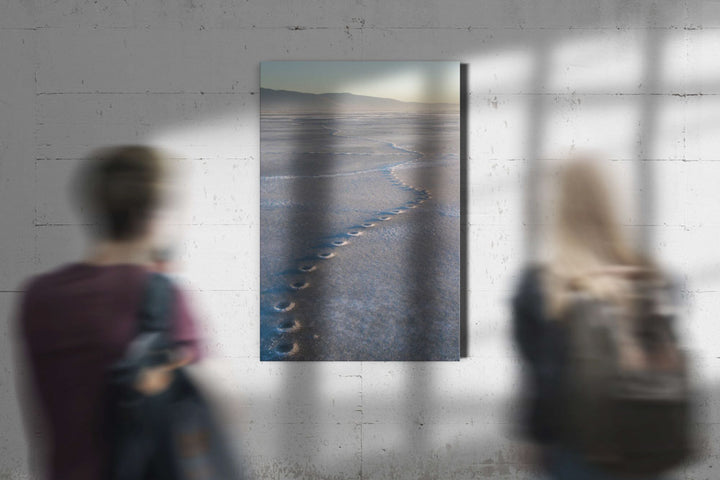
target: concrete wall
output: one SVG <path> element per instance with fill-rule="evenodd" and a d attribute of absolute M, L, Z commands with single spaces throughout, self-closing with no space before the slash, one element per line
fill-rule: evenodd
<path fill-rule="evenodd" d="M 186 156 L 188 196 L 181 254 L 183 274 L 203 321 L 211 357 L 202 368 L 218 396 L 249 468 L 257 478 L 528 478 L 530 474 L 513 435 L 513 399 L 518 386 L 518 359 L 510 343 L 507 301 L 526 254 L 534 250 L 534 225 L 544 218 L 527 198 L 529 178 L 544 158 L 587 148 L 604 152 L 630 193 L 622 217 L 686 281 L 683 293 L 691 308 L 681 330 L 695 350 L 694 365 L 704 397 L 699 417 L 709 440 L 720 441 L 720 402 L 716 396 L 720 375 L 717 313 L 720 309 L 720 192 L 720 9 L 719 1 L 628 1 L 428 0 L 393 2 L 378 0 L 239 1 L 227 0 L 5 0 L 0 3 L 0 326 L 0 478 L 28 478 L 27 455 L 14 387 L 8 322 L 22 278 L 81 256 L 85 247 L 80 221 L 67 202 L 67 182 L 79 159 L 93 146 L 129 142 L 148 142 L 168 146 Z M 259 148 L 258 125 L 259 61 L 282 60 L 458 60 L 469 65 L 469 102 L 467 184 L 468 357 L 457 363 L 363 363 L 263 364 L 258 361 Z M 679 478 L 715 478 L 718 450 L 709 447 Z M 527 222 L 525 212 L 538 214 Z"/>

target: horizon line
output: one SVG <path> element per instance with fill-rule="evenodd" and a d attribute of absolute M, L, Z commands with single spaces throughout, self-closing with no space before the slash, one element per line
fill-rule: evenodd
<path fill-rule="evenodd" d="M 260 86 L 261 90 L 283 91 L 288 92 L 299 93 L 311 95 L 345 94 L 350 95 L 361 97 L 374 98 L 385 100 L 390 100 L 402 103 L 411 104 L 445 105 L 460 105 L 459 98 L 457 103 L 451 102 L 430 102 L 408 101 L 401 100 L 389 97 L 379 97 L 368 95 L 361 95 L 346 91 L 342 92 L 326 92 L 320 93 L 306 92 L 299 90 L 276 89 Z"/>

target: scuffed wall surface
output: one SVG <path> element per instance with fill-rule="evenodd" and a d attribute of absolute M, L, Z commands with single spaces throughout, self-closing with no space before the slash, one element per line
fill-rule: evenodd
<path fill-rule="evenodd" d="M 718 453 L 711 446 L 720 440 L 719 357 L 720 257 L 716 246 L 720 233 L 720 140 L 720 29 L 720 3 L 709 1 L 422 1 L 338 0 L 245 2 L 226 0 L 10 0 L 0 3 L 0 305 L 2 332 L 0 386 L 0 478 L 26 478 L 29 472 L 14 384 L 9 320 L 24 277 L 83 255 L 82 222 L 69 205 L 66 186 L 79 160 L 91 148 L 110 143 L 147 142 L 167 146 L 185 156 L 187 194 L 179 253 L 183 276 L 203 320 L 210 358 L 201 369 L 224 412 L 248 468 L 259 479 L 531 478 L 513 431 L 519 364 L 509 339 L 507 300 L 527 254 L 535 251 L 543 212 L 537 209 L 528 180 L 541 159 L 583 149 L 598 149 L 614 160 L 612 169 L 630 192 L 622 218 L 640 238 L 645 238 L 682 279 L 690 313 L 681 330 L 695 350 L 694 364 L 703 398 L 699 415 L 708 449 L 678 477 L 692 479 L 714 478 Z M 260 60 L 458 60 L 469 65 L 469 100 L 467 190 L 468 357 L 457 363 L 371 363 L 261 364 L 258 360 L 259 148 L 258 97 Z"/>

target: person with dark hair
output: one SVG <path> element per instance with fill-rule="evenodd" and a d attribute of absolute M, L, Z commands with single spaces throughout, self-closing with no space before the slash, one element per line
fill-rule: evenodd
<path fill-rule="evenodd" d="M 144 146 L 124 146 L 104 149 L 94 153 L 80 172 L 76 189 L 81 206 L 89 214 L 95 239 L 86 258 L 35 277 L 26 282 L 18 309 L 17 328 L 30 371 L 29 386 L 36 396 L 39 412 L 26 412 L 31 416 L 39 416 L 48 432 L 43 463 L 48 478 L 54 480 L 98 480 L 106 476 L 108 450 L 104 419 L 107 390 L 106 383 L 108 368 L 122 356 L 137 332 L 139 306 L 156 261 L 153 257 L 157 215 L 166 197 L 168 174 L 165 156 L 160 151 Z M 171 382 L 173 368 L 200 358 L 199 342 L 194 318 L 181 291 L 175 286 L 171 334 L 174 344 L 171 364 L 145 369 L 138 377 L 136 388 L 145 395 L 154 395 L 164 390 Z"/>
<path fill-rule="evenodd" d="M 119 241 L 142 238 L 145 230 L 152 226 L 150 219 L 163 201 L 163 187 L 167 174 L 167 161 L 159 151 L 144 146 L 127 146 L 129 147 L 111 148 L 97 151 L 79 175 L 79 190 L 80 200 L 88 205 L 93 220 L 98 224 L 104 237 L 110 240 Z"/>

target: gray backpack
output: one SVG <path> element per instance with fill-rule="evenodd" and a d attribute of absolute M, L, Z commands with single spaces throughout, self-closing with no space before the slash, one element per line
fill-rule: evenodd
<path fill-rule="evenodd" d="M 650 475 L 666 471 L 677 466 L 687 459 L 691 451 L 690 418 L 690 399 L 686 359 L 672 331 L 675 309 L 668 286 L 656 280 L 634 280 L 634 291 L 622 306 L 595 299 L 584 293 L 575 292 L 566 314 L 568 344 L 564 404 L 565 409 L 564 432 L 567 443 L 577 450 L 587 462 L 609 472 L 630 475 Z"/>

